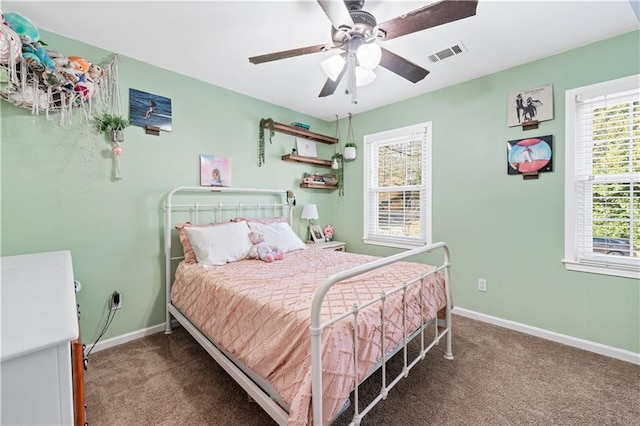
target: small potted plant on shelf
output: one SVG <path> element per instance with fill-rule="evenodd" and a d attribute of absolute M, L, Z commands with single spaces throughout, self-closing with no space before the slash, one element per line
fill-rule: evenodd
<path fill-rule="evenodd" d="M 357 156 L 357 152 L 355 143 L 353 142 L 347 142 L 346 144 L 345 142 L 344 155 L 344 159 L 348 161 L 355 160 Z"/>
<path fill-rule="evenodd" d="M 130 123 L 126 118 L 117 115 L 104 113 L 101 117 L 96 118 L 96 129 L 100 132 L 108 134 L 112 142 L 123 142 L 125 139 L 124 130 Z"/>

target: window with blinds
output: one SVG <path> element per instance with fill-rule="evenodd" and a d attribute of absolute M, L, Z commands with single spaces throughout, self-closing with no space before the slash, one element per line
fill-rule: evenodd
<path fill-rule="evenodd" d="M 385 132 L 364 136 L 365 145 L 364 238 L 365 243 L 407 248 L 427 244 L 431 239 L 431 123 L 429 122 Z"/>
<path fill-rule="evenodd" d="M 566 93 L 566 144 L 565 263 L 568 269 L 640 278 L 640 75 L 630 77 L 571 90 Z"/>

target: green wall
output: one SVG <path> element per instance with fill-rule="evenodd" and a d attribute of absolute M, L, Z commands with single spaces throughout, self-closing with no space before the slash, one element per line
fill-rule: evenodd
<path fill-rule="evenodd" d="M 297 121 L 309 123 L 314 131 L 333 135 L 335 131 L 332 124 L 127 58 L 122 56 L 119 71 L 124 114 L 128 115 L 129 87 L 172 98 L 173 131 L 156 136 L 146 135 L 142 127 L 127 127 L 122 160 L 123 181 L 112 181 L 112 156 L 108 139 L 85 124 L 78 124 L 82 115 L 75 114 L 75 125 L 69 128 L 61 128 L 43 116 L 32 117 L 30 111 L 1 101 L 1 251 L 3 256 L 66 249 L 71 250 L 75 275 L 84 285 L 77 297 L 80 305 L 83 341 L 93 343 L 106 318 L 108 298 L 115 289 L 123 295 L 123 309 L 119 310 L 105 339 L 159 324 L 164 321 L 164 288 L 163 219 L 164 195 L 176 186 L 199 185 L 199 154 L 231 156 L 233 185 L 240 187 L 271 188 L 293 188 L 297 197 L 294 226 L 301 236 L 306 226 L 299 218 L 303 204 L 310 200 L 319 203 L 320 214 L 325 216 L 336 193 L 309 192 L 297 187 L 302 173 L 316 170 L 301 164 L 280 161 L 280 156 L 289 153 L 295 142 L 293 137 L 277 133 L 266 149 L 266 165 L 258 167 L 258 131 L 260 118 L 267 117 L 286 123 Z M 53 49 L 69 55 L 79 55 L 99 63 L 107 59 L 110 53 L 51 33 L 43 37 Z M 319 155 L 329 158 L 334 148 L 328 145 L 318 144 Z"/>
<path fill-rule="evenodd" d="M 561 261 L 564 251 L 564 92 L 571 88 L 640 73 L 640 32 L 634 32 L 611 39 L 361 114 L 354 118 L 355 137 L 361 148 L 364 135 L 426 121 L 433 122 L 433 241 L 445 240 L 451 248 L 454 304 L 459 307 L 635 352 L 640 352 L 640 280 L 566 271 Z M 521 176 L 507 176 L 506 141 L 550 134 L 554 136 L 554 172 L 541 174 L 538 180 L 523 181 Z M 542 122 L 539 129 L 526 131 L 506 126 L 507 94 L 539 86 L 552 82 L 554 93 L 554 120 Z M 350 250 L 385 255 L 395 251 L 362 244 L 362 219 L 360 214 L 352 214 L 335 221 L 337 238 L 348 241 Z M 361 212 L 363 200 L 358 190 L 363 182 L 362 158 L 348 165 L 346 172 L 346 198 L 338 202 L 338 211 Z M 487 278 L 488 290 L 485 294 L 477 290 L 477 278 Z M 431 72 L 438 73 L 437 63 Z"/>
<path fill-rule="evenodd" d="M 172 98 L 173 131 L 150 137 L 140 127 L 128 127 L 122 162 L 123 181 L 113 181 L 110 146 L 104 136 L 77 122 L 71 127 L 62 129 L 41 116 L 34 119 L 27 110 L 1 102 L 1 255 L 68 249 L 72 251 L 75 275 L 84 285 L 77 298 L 81 308 L 83 341 L 93 343 L 106 315 L 108 297 L 114 289 L 123 294 L 123 305 L 105 338 L 113 337 L 161 323 L 164 319 L 162 212 L 164 194 L 175 186 L 198 185 L 200 153 L 232 157 L 234 187 L 294 188 L 297 198 L 294 228 L 303 236 L 305 224 L 298 219 L 302 206 L 308 202 L 318 203 L 322 224 L 336 224 L 336 238 L 347 242 L 349 250 L 384 255 L 395 251 L 362 244 L 362 158 L 347 164 L 345 198 L 332 193 L 297 188 L 302 172 L 314 172 L 313 168 L 279 160 L 293 145 L 293 137 L 277 134 L 267 149 L 266 166 L 257 167 L 258 121 L 267 116 L 281 122 L 301 121 L 309 123 L 314 131 L 333 135 L 335 125 L 124 57 L 120 65 L 120 86 L 126 114 L 129 87 Z M 638 33 L 633 33 L 355 116 L 353 123 L 357 143 L 361 148 L 363 135 L 425 121 L 433 121 L 434 239 L 447 241 L 452 249 L 454 302 L 457 306 L 639 353 L 639 281 L 565 271 L 561 261 L 563 252 L 564 90 L 638 72 Z M 555 140 L 555 171 L 530 182 L 506 174 L 506 140 L 553 133 Z M 506 94 L 546 83 L 554 84 L 555 118 L 534 131 L 506 127 Z M 100 62 L 110 53 L 54 34 L 44 33 L 52 49 Z M 488 280 L 488 293 L 476 291 L 479 276 Z M 328 158 L 334 148 L 319 144 L 320 156 Z M 348 126 L 341 122 L 343 136 Z"/>

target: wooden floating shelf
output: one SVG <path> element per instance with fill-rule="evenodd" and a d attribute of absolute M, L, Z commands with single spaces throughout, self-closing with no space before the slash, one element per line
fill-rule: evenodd
<path fill-rule="evenodd" d="M 338 144 L 338 139 L 332 137 L 317 133 L 315 133 L 300 127 L 288 125 L 282 123 L 274 122 L 274 131 L 290 135 L 304 138 L 327 144 Z M 265 129 L 270 127 L 268 121 L 265 125 Z"/>
<path fill-rule="evenodd" d="M 284 161 L 287 161 L 304 163 L 317 165 L 325 167 L 331 167 L 331 161 L 314 157 L 310 157 L 300 156 L 292 154 L 282 155 L 281 159 Z"/>
<path fill-rule="evenodd" d="M 301 183 L 300 186 L 302 188 L 319 189 L 330 190 L 334 190 L 339 189 L 337 185 L 318 184 L 308 183 Z"/>

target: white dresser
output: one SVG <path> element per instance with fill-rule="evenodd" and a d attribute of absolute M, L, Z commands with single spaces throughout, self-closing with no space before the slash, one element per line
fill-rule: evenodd
<path fill-rule="evenodd" d="M 79 330 L 71 255 L 69 251 L 52 252 L 5 257 L 1 257 L 1 344 L 0 348 L 1 390 L 0 425 L 70 425 L 74 424 L 71 342 L 79 336 Z"/>

